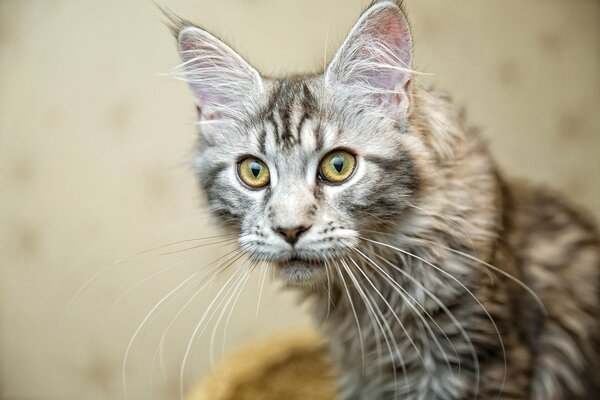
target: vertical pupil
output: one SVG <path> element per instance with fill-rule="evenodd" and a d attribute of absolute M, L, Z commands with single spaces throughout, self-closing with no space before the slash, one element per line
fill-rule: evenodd
<path fill-rule="evenodd" d="M 259 163 L 255 161 L 252 161 L 250 164 L 250 170 L 253 176 L 256 178 L 260 175 L 261 169 L 262 169 Z"/>
<path fill-rule="evenodd" d="M 338 173 L 341 173 L 344 166 L 344 161 L 343 157 L 342 157 L 338 155 L 338 156 L 333 157 L 330 162 L 330 163 L 333 167 Z"/>

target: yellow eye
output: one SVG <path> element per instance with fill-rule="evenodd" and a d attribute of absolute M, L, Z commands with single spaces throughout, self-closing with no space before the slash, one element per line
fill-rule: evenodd
<path fill-rule="evenodd" d="M 347 151 L 341 150 L 335 150 L 324 157 L 321 162 L 319 172 L 319 176 L 324 180 L 331 183 L 340 183 L 348 179 L 352 174 L 356 165 L 356 157 Z"/>
<path fill-rule="evenodd" d="M 247 185 L 253 188 L 261 188 L 267 185 L 270 180 L 270 175 L 269 170 L 265 163 L 258 159 L 253 157 L 249 157 L 238 163 L 238 174 L 241 180 Z"/>

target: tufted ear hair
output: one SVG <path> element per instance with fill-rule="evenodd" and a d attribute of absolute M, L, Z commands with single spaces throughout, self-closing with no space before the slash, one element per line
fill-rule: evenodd
<path fill-rule="evenodd" d="M 372 108 L 389 116 L 395 118 L 407 112 L 409 103 L 409 86 L 412 61 L 412 42 L 409 25 L 400 6 L 401 2 L 389 0 L 377 0 L 369 7 L 358 20 L 345 40 L 325 72 L 325 83 L 338 98 L 342 92 L 342 100 L 354 104 L 359 103 L 361 108 Z"/>
<path fill-rule="evenodd" d="M 255 99 L 263 90 L 263 84 L 259 73 L 231 48 L 213 35 L 199 28 L 191 26 L 185 26 L 178 33 L 178 43 L 180 56 L 183 61 L 179 68 L 183 79 L 187 81 L 193 93 L 198 107 L 200 121 L 241 119 L 252 105 Z"/>

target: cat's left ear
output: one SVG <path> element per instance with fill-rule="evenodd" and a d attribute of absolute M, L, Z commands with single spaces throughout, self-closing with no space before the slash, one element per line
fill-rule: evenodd
<path fill-rule="evenodd" d="M 325 81 L 333 93 L 346 93 L 344 100 L 374 108 L 394 118 L 406 113 L 410 103 L 409 92 L 410 74 L 412 62 L 412 40 L 409 26 L 403 11 L 395 1 L 381 0 L 373 3 L 363 14 L 354 26 L 325 72 Z"/>
<path fill-rule="evenodd" d="M 243 118 L 256 102 L 257 97 L 263 92 L 263 86 L 262 79 L 257 71 L 229 46 L 211 34 L 202 29 L 191 26 L 182 28 L 178 33 L 179 50 L 183 63 L 180 67 L 184 78 L 189 84 L 195 98 L 201 121 L 220 121 L 225 122 Z"/>

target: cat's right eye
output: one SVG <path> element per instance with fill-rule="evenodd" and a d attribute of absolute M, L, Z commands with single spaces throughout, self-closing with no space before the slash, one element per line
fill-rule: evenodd
<path fill-rule="evenodd" d="M 264 162 L 257 158 L 253 157 L 248 157 L 238 162 L 237 168 L 238 176 L 242 182 L 251 188 L 256 189 L 262 188 L 268 185 L 270 180 L 270 173 L 268 168 Z"/>

